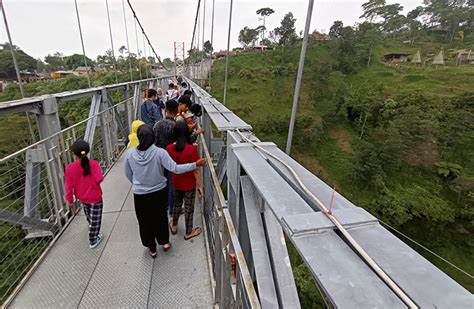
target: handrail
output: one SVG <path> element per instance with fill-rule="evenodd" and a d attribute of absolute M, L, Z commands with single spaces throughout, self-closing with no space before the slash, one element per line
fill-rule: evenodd
<path fill-rule="evenodd" d="M 2 158 L 0 158 L 0 163 L 2 163 L 26 151 L 44 143 L 49 140 L 54 138 L 66 132 L 67 131 L 77 127 L 85 123 L 91 119 L 95 118 L 109 111 L 114 109 L 118 106 L 123 104 L 133 99 L 134 98 L 129 98 L 127 99 L 122 101 L 98 113 L 79 122 L 71 126 L 61 130 L 54 134 L 46 138 L 40 140 L 11 154 L 6 156 Z"/>

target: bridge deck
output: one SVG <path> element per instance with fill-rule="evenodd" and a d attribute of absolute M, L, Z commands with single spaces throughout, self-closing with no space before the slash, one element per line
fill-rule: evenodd
<path fill-rule="evenodd" d="M 180 218 L 180 228 L 177 235 L 171 235 L 172 249 L 165 253 L 160 248 L 156 260 L 149 257 L 139 238 L 137 220 L 135 216 L 131 188 L 122 171 L 122 157 L 107 175 L 103 184 L 104 198 L 104 210 L 102 230 L 105 238 L 98 248 L 92 250 L 88 248 L 87 223 L 82 213 L 75 218 L 19 293 L 11 304 L 12 308 L 121 308 L 129 307 L 140 308 L 154 308 L 167 306 L 171 308 L 184 307 L 193 307 L 208 308 L 213 306 L 210 272 L 203 234 L 189 241 L 183 240 L 184 218 Z M 202 226 L 200 206 L 196 205 L 195 218 L 195 225 Z"/>

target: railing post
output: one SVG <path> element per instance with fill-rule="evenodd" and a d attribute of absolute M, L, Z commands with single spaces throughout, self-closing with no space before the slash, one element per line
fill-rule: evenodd
<path fill-rule="evenodd" d="M 133 120 L 140 119 L 140 100 L 141 96 L 140 89 L 140 82 L 137 82 L 134 86 L 133 106 L 134 113 L 133 116 Z"/>
<path fill-rule="evenodd" d="M 129 132 L 131 132 L 131 124 L 133 120 L 134 111 L 133 109 L 133 105 L 130 99 L 130 84 L 127 83 L 127 84 L 124 90 L 124 94 L 123 99 L 126 100 L 125 105 L 126 112 L 127 118 L 127 125 L 129 129 Z"/>
<path fill-rule="evenodd" d="M 58 112 L 57 98 L 51 96 L 43 100 L 42 105 L 37 116 L 37 120 L 40 138 L 43 139 L 48 138 L 42 146 L 44 155 L 48 178 L 53 195 L 53 205 L 54 205 L 57 222 L 61 228 L 63 224 L 62 219 L 65 218 L 67 212 L 66 209 L 64 199 L 63 172 L 60 168 L 57 160 L 61 152 L 60 137 L 58 136 L 51 138 L 50 137 L 61 130 Z"/>
<path fill-rule="evenodd" d="M 103 112 L 107 109 L 107 92 L 104 87 L 101 92 L 101 96 L 100 107 L 99 111 L 102 112 L 99 117 L 101 129 L 102 144 L 103 152 L 103 158 L 105 161 L 107 168 L 113 160 L 113 146 L 111 137 L 112 133 L 110 129 L 110 124 L 113 120 L 110 111 Z"/>

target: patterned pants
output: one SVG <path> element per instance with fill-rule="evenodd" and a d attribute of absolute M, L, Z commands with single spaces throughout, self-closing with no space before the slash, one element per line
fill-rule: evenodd
<path fill-rule="evenodd" d="M 103 204 L 101 201 L 100 203 L 94 204 L 83 204 L 83 207 L 86 218 L 89 224 L 89 240 L 91 245 L 95 244 L 97 240 L 97 237 L 99 234 L 101 226 L 102 212 L 103 208 Z"/>
<path fill-rule="evenodd" d="M 186 234 L 191 233 L 193 228 L 193 218 L 195 198 L 195 189 L 187 191 L 184 191 L 175 189 L 174 194 L 174 204 L 173 221 L 173 225 L 177 225 L 181 211 L 181 206 L 184 200 L 185 216 Z"/>

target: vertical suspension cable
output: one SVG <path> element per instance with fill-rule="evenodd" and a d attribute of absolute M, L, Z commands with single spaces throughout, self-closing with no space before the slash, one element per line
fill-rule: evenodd
<path fill-rule="evenodd" d="M 106 6 L 108 22 L 110 39 L 111 43 L 112 58 L 113 64 L 113 68 L 115 73 L 115 77 L 116 83 L 118 83 L 118 79 L 116 61 L 114 47 L 112 31 L 111 24 L 109 9 L 108 0 L 106 0 Z"/>
<path fill-rule="evenodd" d="M 128 33 L 127 24 L 126 20 L 126 16 L 124 0 L 122 0 L 123 14 L 124 20 L 124 24 L 126 37 L 127 49 L 128 55 L 129 69 L 130 77 L 130 81 L 133 81 L 132 68 L 131 60 L 130 55 L 130 51 Z"/>
<path fill-rule="evenodd" d="M 198 15 L 200 7 L 201 0 L 199 0 L 198 3 L 196 11 L 195 20 L 193 29 L 192 38 L 190 46 L 190 50 L 192 53 L 194 46 L 194 42 L 196 32 L 196 28 L 198 19 Z M 191 53 L 189 58 L 188 56 L 188 61 L 185 71 L 188 71 L 188 68 L 191 63 L 191 70 L 193 70 L 192 59 L 192 55 Z M 191 77 L 193 77 L 192 75 Z"/>
<path fill-rule="evenodd" d="M 146 50 L 145 37 L 143 33 L 142 32 L 143 44 L 143 53 L 146 61 L 145 64 L 145 71 L 147 79 L 149 78 L 149 74 L 148 59 Z"/>
<path fill-rule="evenodd" d="M 137 23 L 135 18 L 134 20 L 135 34 L 136 38 L 137 52 L 137 58 L 139 71 L 140 81 L 142 78 L 142 73 L 139 59 L 140 55 L 139 45 L 137 29 Z"/>
<path fill-rule="evenodd" d="M 310 26 L 314 0 L 309 0 L 308 8 L 305 27 L 303 41 L 301 49 L 299 62 L 296 81 L 295 86 L 291 116 L 290 121 L 289 130 L 286 148 L 286 154 L 290 155 L 291 150 L 294 127 L 296 119 L 297 108 L 299 97 L 302 78 L 304 65 L 309 33 L 309 28 Z"/>
<path fill-rule="evenodd" d="M 212 5 L 212 13 L 211 30 L 210 41 L 212 49 L 210 52 L 209 59 L 209 66 L 210 64 L 209 73 L 209 89 L 211 89 L 211 82 L 212 60 L 213 48 L 214 50 L 213 43 L 214 24 L 214 23 L 215 1 L 216 0 L 213 0 Z"/>
<path fill-rule="evenodd" d="M 197 35 L 196 46 L 195 60 L 195 64 L 194 68 L 196 72 L 197 75 L 198 73 L 198 62 L 200 57 L 199 53 L 200 49 L 199 50 L 200 40 L 200 34 L 201 10 L 199 10 L 198 15 Z M 200 77 L 199 75 L 198 77 Z"/>
<path fill-rule="evenodd" d="M 14 45 L 13 45 L 11 36 L 8 24 L 5 9 L 2 0 L 0 0 L 0 8 L 2 11 L 5 27 L 7 34 L 10 46 L 10 49 L 16 73 L 19 86 L 22 99 L 23 97 L 24 99 L 25 95 L 24 90 L 20 73 L 15 53 L 14 49 Z"/>
<path fill-rule="evenodd" d="M 203 10 L 202 17 L 203 15 L 202 32 L 202 40 L 201 45 L 202 53 L 204 53 L 204 49 L 205 33 L 205 25 L 206 7 L 206 0 L 204 0 L 203 3 Z M 204 54 L 202 54 L 202 55 L 199 68 L 200 68 L 200 80 L 203 87 L 204 85 L 204 81 L 205 79 L 203 73 L 203 68 Z"/>
<path fill-rule="evenodd" d="M 75 0 L 75 5 L 76 13 L 78 24 L 81 42 L 84 60 L 84 62 L 86 70 L 86 74 L 89 88 L 91 87 L 91 83 L 89 73 L 89 68 L 87 62 L 87 58 L 86 56 L 84 44 L 80 19 L 78 8 L 77 0 Z"/>
<path fill-rule="evenodd" d="M 231 0 L 230 3 L 229 21 L 228 32 L 227 48 L 226 53 L 225 72 L 224 90 L 223 103 L 225 105 L 226 105 L 227 93 L 228 70 L 229 58 L 230 38 L 231 30 L 232 12 L 233 4 L 233 0 Z"/>

